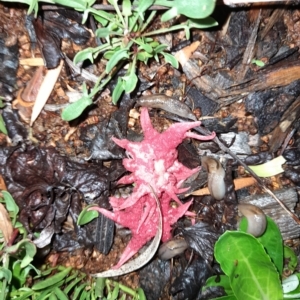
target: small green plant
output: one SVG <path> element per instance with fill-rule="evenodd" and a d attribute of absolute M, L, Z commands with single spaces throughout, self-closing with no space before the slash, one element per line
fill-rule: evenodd
<path fill-rule="evenodd" d="M 190 29 L 195 28 L 206 28 L 218 25 L 216 21 L 209 16 L 212 12 L 214 8 L 214 1 L 201 1 L 197 0 L 191 1 L 188 4 L 183 1 L 165 1 L 143 0 L 136 1 L 132 3 L 130 0 L 123 0 L 121 10 L 118 5 L 118 0 L 109 0 L 109 3 L 115 8 L 115 13 L 108 13 L 90 8 L 84 11 L 84 21 L 88 13 L 92 13 L 96 20 L 103 26 L 96 31 L 96 36 L 107 41 L 104 44 L 95 48 L 88 48 L 78 53 L 74 59 L 75 65 L 88 59 L 93 63 L 95 58 L 99 56 L 100 53 L 104 53 L 103 58 L 107 61 L 105 70 L 89 94 L 85 88 L 83 97 L 76 102 L 68 106 L 62 113 L 62 118 L 68 121 L 78 117 L 87 106 L 93 104 L 93 97 L 109 82 L 116 72 L 126 64 L 128 65 L 127 72 L 123 77 L 119 77 L 112 94 L 112 100 L 115 105 L 120 98 L 123 92 L 130 93 L 134 91 L 138 82 L 138 78 L 136 74 L 137 65 L 138 61 L 147 63 L 150 58 L 154 58 L 157 62 L 160 55 L 164 57 L 166 63 L 170 63 L 173 67 L 178 68 L 178 62 L 174 56 L 166 52 L 167 45 L 161 44 L 153 39 L 153 36 L 177 30 L 184 30 L 188 39 L 190 38 Z M 180 14 L 184 14 L 194 19 L 188 19 L 184 23 L 152 31 L 146 31 L 157 13 L 154 9 L 150 13 L 148 10 L 151 5 L 155 5 L 174 6 L 162 16 L 162 21 L 166 21 Z M 198 13 L 194 14 L 196 9 L 198 9 Z"/>
<path fill-rule="evenodd" d="M 92 62 L 101 54 L 106 63 L 105 71 L 100 75 L 98 81 L 89 92 L 84 84 L 83 89 L 83 94 L 82 98 L 66 107 L 62 113 L 62 119 L 69 121 L 78 117 L 87 107 L 93 103 L 93 99 L 122 67 L 128 66 L 126 74 L 122 77 L 118 78 L 117 84 L 112 94 L 112 100 L 115 105 L 120 98 L 123 92 L 130 93 L 135 90 L 138 80 L 136 72 L 138 62 L 142 62 L 147 63 L 151 57 L 158 61 L 160 56 L 164 58 L 165 62 L 170 64 L 177 69 L 179 63 L 174 56 L 166 52 L 167 46 L 158 42 L 152 38 L 156 35 L 181 30 L 185 30 L 186 38 L 190 39 L 190 31 L 193 27 L 201 29 L 216 26 L 217 22 L 213 18 L 209 17 L 212 13 L 215 7 L 215 0 L 135 0 L 137 1 L 125 0 L 121 0 L 121 8 L 117 0 L 107 0 L 114 7 L 115 13 L 109 13 L 102 10 L 98 10 L 93 7 L 95 0 L 44 0 L 43 2 L 67 6 L 84 13 L 82 22 L 85 23 L 90 13 L 102 26 L 95 32 L 96 36 L 106 41 L 104 44 L 94 48 L 91 47 L 77 53 L 74 59 L 75 64 L 88 60 Z M 161 17 L 161 21 L 165 22 L 182 14 L 188 18 L 181 24 L 149 31 L 149 26 L 157 14 L 157 10 L 149 10 L 150 7 L 157 5 L 169 8 Z M 29 5 L 28 13 L 34 12 L 37 14 L 39 0 L 4 0 L 8 2 L 19 2 Z"/>
<path fill-rule="evenodd" d="M 246 300 L 250 299 L 254 300 L 269 299 L 275 300 L 288 299 L 299 299 L 300 295 L 300 287 L 299 282 L 300 274 L 298 273 L 291 276 L 286 279 L 282 280 L 283 270 L 285 274 L 288 272 L 293 273 L 296 267 L 297 257 L 291 249 L 283 245 L 283 241 L 279 229 L 273 220 L 267 217 L 267 228 L 263 235 L 257 238 L 247 233 L 240 231 L 227 231 L 221 236 L 215 245 L 215 258 L 219 263 L 224 273 L 224 275 L 210 277 L 203 288 L 205 290 L 211 287 L 222 287 L 227 295 L 216 299 L 238 300 L 241 299 Z M 288 261 L 289 263 L 283 268 L 283 261 Z M 245 223 L 241 223 L 240 229 L 245 228 Z"/>
<path fill-rule="evenodd" d="M 113 280 L 102 278 L 90 278 L 83 272 L 68 267 L 59 266 L 52 268 L 45 265 L 42 271 L 31 264 L 36 253 L 36 247 L 32 241 L 28 239 L 26 230 L 21 223 L 17 221 L 19 209 L 11 195 L 7 191 L 2 191 L 0 201 L 0 249 L 1 253 L 0 258 L 0 300 L 16 299 L 19 300 L 58 299 L 62 300 L 75 299 L 94 299 L 113 300 L 118 299 L 147 300 L 141 288 L 134 290 Z"/>

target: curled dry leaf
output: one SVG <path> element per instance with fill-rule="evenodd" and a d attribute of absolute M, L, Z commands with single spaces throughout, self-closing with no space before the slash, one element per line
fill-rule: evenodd
<path fill-rule="evenodd" d="M 13 233 L 13 227 L 9 216 L 8 213 L 3 205 L 3 204 L 0 203 L 0 230 L 2 233 L 5 243 L 7 244 L 11 238 Z"/>
<path fill-rule="evenodd" d="M 200 43 L 201 42 L 197 41 L 182 49 L 175 54 L 176 59 L 179 61 L 182 66 L 184 66 L 188 60 L 189 60 L 193 53 L 197 48 L 200 44 Z"/>

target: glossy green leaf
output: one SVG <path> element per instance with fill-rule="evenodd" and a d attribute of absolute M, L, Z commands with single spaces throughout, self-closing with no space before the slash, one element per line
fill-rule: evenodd
<path fill-rule="evenodd" d="M 120 61 L 124 59 L 128 59 L 129 57 L 128 49 L 121 49 L 117 51 L 116 51 L 108 62 L 106 66 L 106 73 L 109 73 Z"/>
<path fill-rule="evenodd" d="M 267 216 L 267 227 L 263 235 L 257 238 L 257 239 L 265 248 L 267 253 L 270 257 L 272 261 L 275 265 L 280 275 L 282 274 L 283 268 L 283 241 L 280 230 L 276 224 L 271 218 Z"/>
<path fill-rule="evenodd" d="M 61 281 L 69 274 L 72 268 L 71 267 L 67 267 L 69 268 L 66 268 L 62 271 L 44 280 L 37 283 L 32 286 L 32 290 L 39 291 L 37 290 L 42 290 L 51 286 L 52 286 Z"/>
<path fill-rule="evenodd" d="M 78 225 L 82 225 L 86 224 L 90 222 L 99 216 L 99 213 L 95 210 L 87 210 L 90 208 L 94 206 L 95 205 L 89 205 L 83 209 L 78 217 L 77 223 Z"/>
<path fill-rule="evenodd" d="M 285 245 L 284 246 L 284 261 L 287 262 L 284 267 L 284 272 L 285 274 L 290 272 L 291 274 L 296 268 L 298 263 L 298 259 L 294 251 L 289 247 Z"/>
<path fill-rule="evenodd" d="M 178 68 L 179 67 L 179 63 L 177 59 L 172 55 L 168 53 L 163 52 L 161 53 L 164 57 L 166 62 L 171 64 L 174 68 Z"/>
<path fill-rule="evenodd" d="M 215 256 L 225 274 L 229 277 L 234 294 L 238 299 L 249 300 L 247 299 L 258 300 L 264 299 L 281 300 L 283 299 L 281 284 L 278 273 L 274 265 L 270 259 L 261 243 L 251 235 L 244 233 L 227 231 L 220 237 L 215 246 Z"/>
<path fill-rule="evenodd" d="M 113 104 L 115 104 L 116 105 L 120 98 L 123 92 L 124 92 L 123 81 L 121 77 L 119 77 L 116 85 L 113 91 L 112 96 L 112 100 Z"/>
<path fill-rule="evenodd" d="M 0 115 L 0 131 L 6 135 L 8 134 L 7 131 L 5 124 L 5 123 L 1 114 Z"/>
<path fill-rule="evenodd" d="M 88 97 L 84 96 L 77 101 L 69 105 L 64 109 L 63 110 L 61 115 L 62 119 L 66 121 L 70 121 L 75 119 L 81 115 L 85 109 L 93 103 L 92 99 Z"/>

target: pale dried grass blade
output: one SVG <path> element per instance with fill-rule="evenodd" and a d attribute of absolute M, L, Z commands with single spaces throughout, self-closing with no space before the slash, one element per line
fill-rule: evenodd
<path fill-rule="evenodd" d="M 30 126 L 32 126 L 32 125 L 39 115 L 47 101 L 56 83 L 62 69 L 63 65 L 63 60 L 61 60 L 59 65 L 57 68 L 49 70 L 48 71 L 41 85 L 34 104 L 31 117 Z"/>
<path fill-rule="evenodd" d="M 20 59 L 19 61 L 20 65 L 31 66 L 44 66 L 44 62 L 43 58 L 26 58 L 24 59 Z"/>
<path fill-rule="evenodd" d="M 8 243 L 12 237 L 13 233 L 13 227 L 8 213 L 3 204 L 0 203 L 0 230 L 2 233 L 5 243 L 5 244 L 9 244 Z"/>

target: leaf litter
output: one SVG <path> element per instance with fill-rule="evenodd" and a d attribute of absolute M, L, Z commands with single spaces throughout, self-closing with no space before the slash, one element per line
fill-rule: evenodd
<path fill-rule="evenodd" d="M 15 146 L 8 147 L 4 146 L 1 152 L 1 172 L 5 177 L 8 188 L 12 193 L 21 209 L 20 218 L 31 232 L 39 231 L 43 233 L 40 245 L 50 243 L 56 251 L 72 251 L 81 247 L 90 248 L 98 243 L 94 233 L 99 231 L 97 220 L 83 227 L 76 226 L 76 219 L 84 205 L 94 203 L 107 210 L 111 209 L 108 199 L 115 192 L 119 190 L 117 181 L 127 173 L 120 161 L 128 155 L 111 140 L 112 136 L 125 140 L 128 131 L 132 131 L 131 136 L 134 142 L 140 137 L 139 119 L 135 126 L 127 129 L 127 112 L 132 104 L 128 105 L 122 112 L 124 116 L 110 116 L 117 108 L 110 104 L 110 95 L 97 103 L 78 120 L 69 124 L 77 128 L 67 141 L 64 137 L 70 125 L 62 122 L 57 114 L 43 111 L 33 126 L 33 135 L 39 139 L 39 146 L 29 146 L 27 131 L 18 118 L 14 111 L 6 108 L 3 112 L 10 136 Z M 145 282 L 146 273 L 153 272 L 157 278 L 168 278 L 157 283 L 157 290 L 161 291 L 170 288 L 169 293 L 178 299 L 195 299 L 203 281 L 210 275 L 211 270 L 206 267 L 211 258 L 211 250 L 217 235 L 235 226 L 237 200 L 235 196 L 231 168 L 237 170 L 233 161 L 227 158 L 226 169 L 226 193 L 224 199 L 217 201 L 211 196 L 194 197 L 192 211 L 198 213 L 194 227 L 188 218 L 182 219 L 172 230 L 172 235 L 180 234 L 188 243 L 190 247 L 175 259 L 171 277 L 172 284 L 168 285 L 170 270 L 167 266 L 170 262 L 162 263 L 156 257 L 146 268 L 147 272 L 140 271 L 140 281 L 150 299 L 158 299 L 160 293 L 152 297 L 151 281 Z M 258 71 L 252 68 L 239 89 L 230 86 L 237 82 L 234 76 L 238 73 L 239 62 L 242 48 L 247 46 L 247 40 L 251 33 L 250 18 L 245 11 L 232 14 L 228 35 L 233 43 L 221 41 L 226 49 L 227 60 L 222 59 L 222 50 L 215 48 L 212 42 L 216 37 L 216 31 L 209 34 L 200 33 L 204 40 L 184 67 L 189 80 L 194 78 L 193 62 L 201 50 L 208 57 L 205 47 L 215 54 L 214 65 L 222 68 L 229 67 L 232 72 L 226 71 L 216 75 L 214 70 L 204 70 L 201 83 L 196 79 L 192 82 L 202 93 L 188 93 L 190 99 L 185 103 L 192 108 L 200 108 L 201 118 L 214 111 L 222 126 L 225 118 L 237 107 L 235 103 L 228 109 L 218 109 L 223 100 L 227 103 L 247 89 L 247 79 L 250 83 L 248 91 L 255 86 L 251 81 Z M 277 104 L 263 92 L 258 92 L 261 100 L 254 105 L 251 101 L 253 95 L 248 95 L 249 109 L 254 115 L 253 120 L 261 135 L 280 125 L 285 109 L 298 97 L 297 84 L 292 84 L 285 89 L 284 99 L 287 107 L 281 107 L 277 115 L 276 110 Z M 116 263 L 120 256 L 111 253 L 106 256 L 100 254 L 85 264 L 85 268 L 93 273 L 99 272 L 100 268 L 105 269 Z M 49 101 L 55 104 L 63 102 L 68 98 L 63 95 L 59 97 L 59 88 L 65 89 L 68 83 L 76 89 L 82 85 L 82 81 L 72 80 L 63 68 L 61 76 Z M 174 71 L 170 67 L 163 78 L 154 78 L 155 84 L 152 90 L 155 94 L 174 90 Z M 172 122 L 165 119 L 166 113 L 158 115 L 156 110 L 151 109 L 150 116 L 155 128 L 162 133 Z M 298 168 L 288 161 L 285 174 L 298 185 L 300 181 Z M 120 244 L 120 249 L 124 248 L 130 237 L 122 234 L 122 229 L 117 228 L 114 245 Z M 197 155 L 211 154 L 209 143 L 202 143 L 201 148 L 194 142 L 188 143 L 196 149 Z M 258 72 L 261 81 L 267 77 L 266 84 L 274 88 L 272 77 L 281 72 Z M 238 130 L 235 123 L 231 118 L 230 126 L 218 128 L 214 124 L 208 129 L 221 132 Z M 244 114 L 243 121 L 237 124 L 248 133 L 247 123 L 250 119 Z M 207 103 L 207 99 L 214 101 L 209 110 L 205 108 L 201 111 L 200 103 Z M 268 111 L 266 121 L 258 106 L 261 102 Z M 286 157 L 297 157 L 297 151 L 293 153 L 293 148 L 288 147 Z M 108 239 L 111 245 L 104 245 L 105 250 L 111 248 L 114 233 L 110 233 Z M 179 86 L 172 97 L 179 98 L 180 88 L 184 86 L 179 80 Z M 298 133 L 294 136 L 296 149 L 298 149 L 299 140 Z M 184 158 L 184 151 L 178 151 L 179 162 Z M 90 116 L 95 124 L 88 123 L 81 126 Z M 263 143 L 256 145 L 256 151 L 260 152 L 263 147 Z M 20 56 L 24 58 L 28 53 L 23 48 Z M 29 79 L 19 82 L 18 87 L 25 85 Z M 261 51 L 259 55 L 271 56 L 275 55 Z M 141 69 L 140 79 L 146 80 L 143 73 Z M 191 198 L 186 199 L 180 194 L 182 201 L 190 201 Z M 206 232 L 202 227 L 207 228 L 207 240 L 204 236 Z M 194 278 L 198 275 L 198 281 L 191 283 Z M 11 96 L 11 88 L 10 93 L 6 92 L 8 100 Z M 105 266 L 98 261 L 108 261 Z M 229 96 L 224 98 L 225 88 Z M 279 79 L 274 84 L 283 84 Z M 121 106 L 125 103 L 127 99 L 122 99 Z M 69 51 L 75 53 L 69 44 Z M 261 128 L 256 123 L 266 125 Z M 23 66 L 23 75 L 27 73 Z M 273 43 L 278 48 L 280 43 Z M 66 259 L 62 253 L 61 260 Z M 261 89 L 262 83 L 256 86 Z M 281 93 L 279 88 L 274 92 Z M 296 129 L 299 124 L 293 123 Z M 124 250 L 117 249 L 120 254 Z M 207 253 L 204 249 L 211 249 Z M 272 187 L 272 182 L 267 183 Z M 198 227 L 202 228 L 200 233 Z"/>

